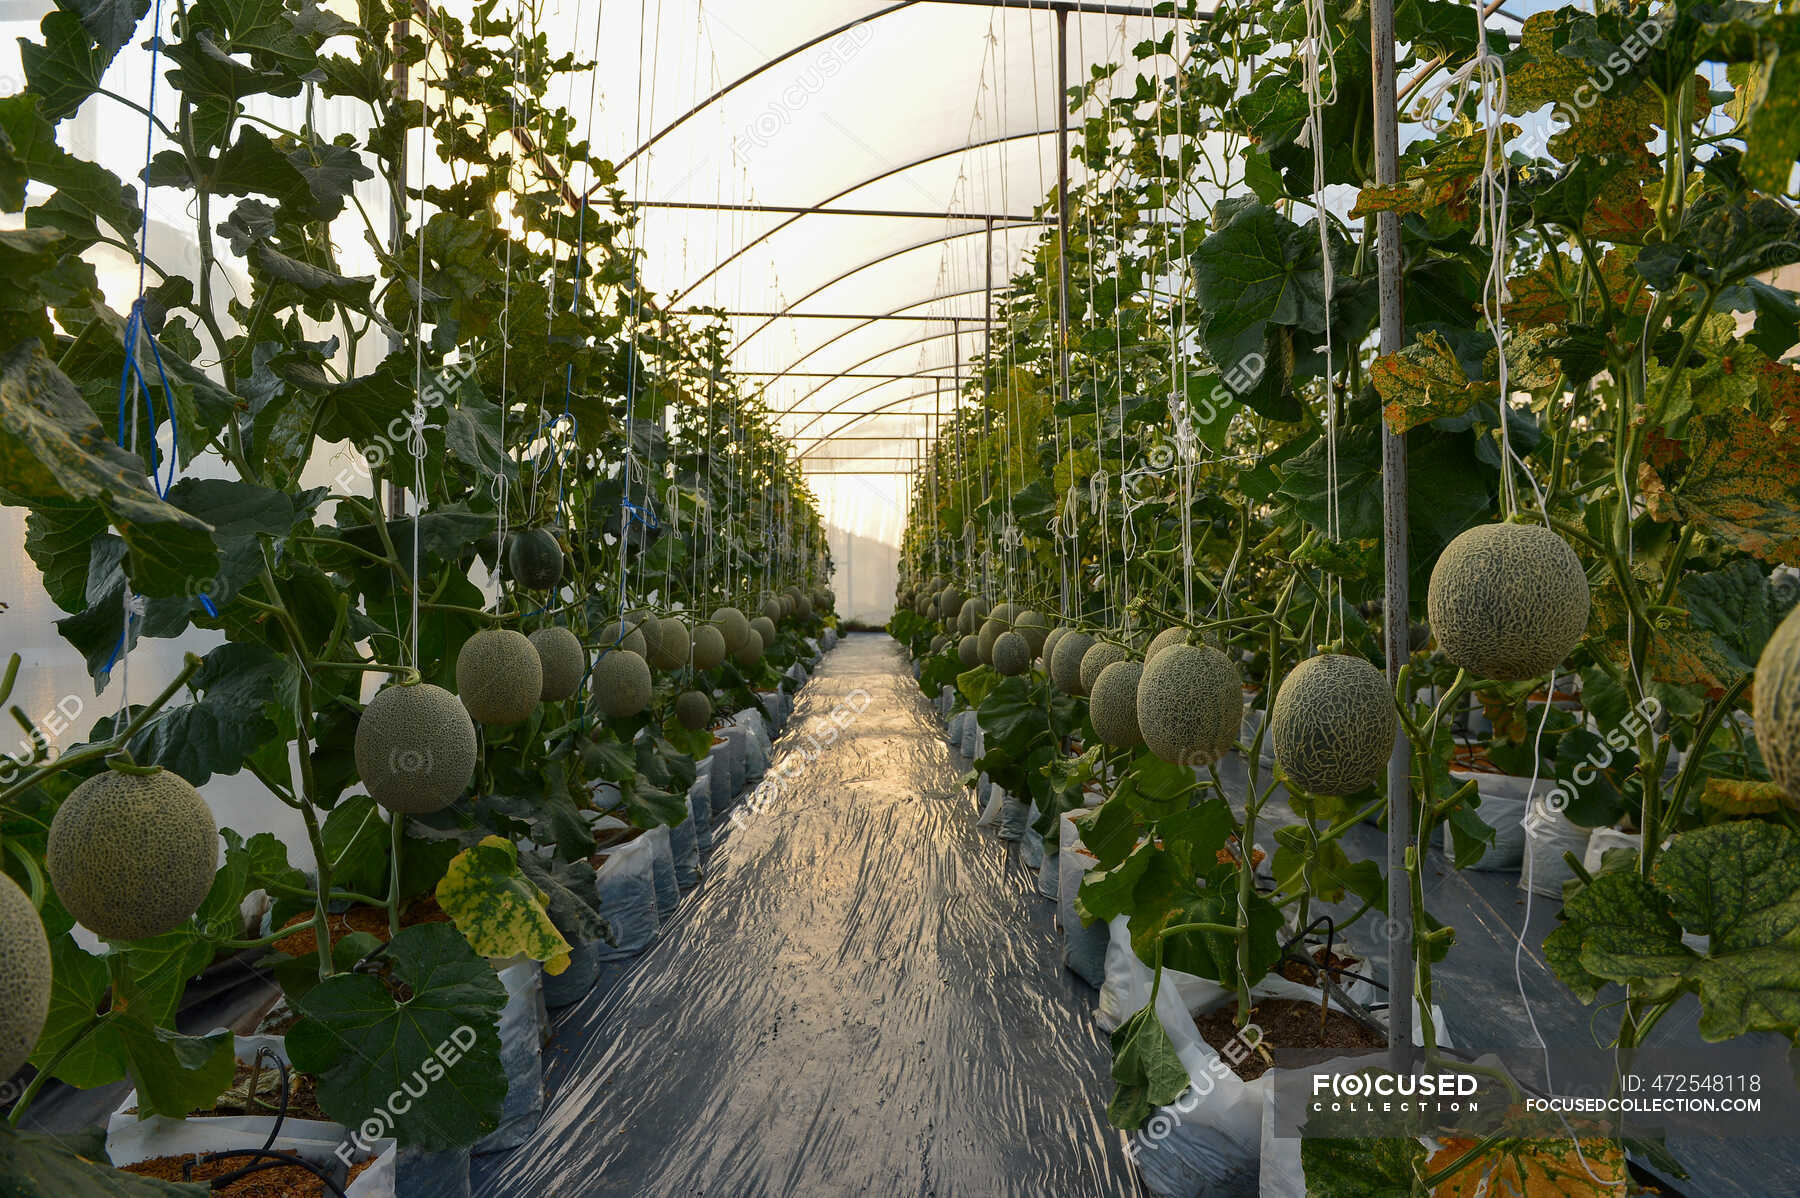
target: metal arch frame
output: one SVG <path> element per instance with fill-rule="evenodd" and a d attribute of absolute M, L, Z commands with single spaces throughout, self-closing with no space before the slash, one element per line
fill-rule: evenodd
<path fill-rule="evenodd" d="M 1008 134 L 939 151 L 866 178 L 821 201 L 813 207 L 815 211 L 869 186 L 933 162 L 956 155 L 1028 138 L 1038 138 L 1057 135 L 1058 129 L 1049 129 Z M 671 296 L 670 302 L 685 298 L 695 289 L 709 280 L 755 246 L 783 231 L 809 214 L 801 213 L 776 224 L 739 248 L 690 285 Z"/>
<path fill-rule="evenodd" d="M 905 403 L 934 397 L 938 392 L 921 392 L 898 398 L 870 411 L 852 414 L 851 424 L 861 420 L 877 416 L 896 415 L 888 410 Z M 840 430 L 833 430 L 832 434 L 820 434 L 813 437 L 808 447 L 795 453 L 792 460 L 799 460 L 821 445 L 829 443 Z M 790 440 L 801 437 L 803 433 L 795 433 L 790 436 Z M 834 413 L 828 411 L 817 415 L 829 415 Z M 929 416 L 931 413 L 918 413 L 922 416 Z M 848 428 L 849 424 L 840 427 Z"/>
<path fill-rule="evenodd" d="M 818 411 L 802 411 L 790 408 L 773 414 L 780 416 L 811 416 L 811 420 L 790 436 L 798 438 L 820 418 L 838 413 L 841 407 L 872 392 L 901 381 L 915 382 L 927 379 L 935 379 L 939 381 L 954 381 L 949 377 L 926 374 L 926 370 L 944 369 L 942 367 L 929 367 L 910 375 L 899 375 L 868 386 L 845 397 Z M 887 404 L 879 408 L 858 415 L 873 415 L 885 412 Z"/>
<path fill-rule="evenodd" d="M 960 338 L 967 330 L 956 329 L 950 332 L 935 333 L 908 342 L 900 343 L 878 352 L 848 367 L 844 373 L 852 372 L 885 355 L 934 341 L 952 338 Z M 794 403 L 802 403 L 831 384 L 828 380 L 799 397 Z M 930 369 L 944 369 L 940 366 Z M 864 391 L 875 389 L 871 387 Z"/>
<path fill-rule="evenodd" d="M 793 369 L 817 353 L 850 335 L 885 319 L 908 319 L 901 314 L 912 308 L 935 302 L 986 293 L 985 286 L 934 296 L 904 306 L 889 313 L 867 319 L 834 335 L 792 361 L 786 368 L 770 377 L 764 387 L 788 375 Z M 784 312 L 774 316 L 753 332 L 751 336 L 772 324 L 777 320 L 794 318 L 794 314 Z M 731 351 L 734 356 L 750 338 L 746 337 L 743 341 L 735 342 Z M 941 318 L 976 321 L 977 316 Z"/>

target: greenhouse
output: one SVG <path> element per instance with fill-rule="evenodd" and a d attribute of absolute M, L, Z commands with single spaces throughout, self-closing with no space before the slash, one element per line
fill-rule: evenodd
<path fill-rule="evenodd" d="M 14 726 L 0 762 L 0 1198 L 898 1198 L 902 1195 L 1145 1198 L 1789 1198 L 1800 1193 L 1800 0 L 75 0 L 6 0 L 15 54 L 0 70 L 0 703 Z"/>

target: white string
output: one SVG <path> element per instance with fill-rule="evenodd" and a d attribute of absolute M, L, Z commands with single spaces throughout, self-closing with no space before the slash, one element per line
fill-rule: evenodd
<path fill-rule="evenodd" d="M 1337 99 L 1337 79 L 1324 0 L 1305 0 L 1307 34 L 1303 51 L 1308 112 L 1303 139 L 1312 154 L 1312 200 L 1319 232 L 1324 310 L 1325 387 L 1326 411 L 1325 428 L 1327 468 L 1327 534 L 1334 546 L 1341 541 L 1338 412 L 1331 304 L 1335 280 L 1329 232 L 1330 222 L 1324 199 L 1325 182 L 1323 108 Z M 1334 613 L 1342 624 L 1342 578 L 1327 570 L 1324 589 L 1325 611 L 1324 640 L 1331 641 Z M 1323 93 L 1322 62 L 1331 66 L 1331 89 L 1329 95 Z"/>

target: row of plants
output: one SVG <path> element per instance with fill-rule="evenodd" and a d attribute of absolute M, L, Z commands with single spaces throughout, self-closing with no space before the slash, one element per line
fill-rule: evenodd
<path fill-rule="evenodd" d="M 0 306 L 0 500 L 27 511 L 25 548 L 98 692 L 118 704 L 78 745 L 34 733 L 0 786 L 0 1082 L 15 1075 L 0 1162 L 19 1194 L 165 1194 L 231 1190 L 295 1159 L 249 1150 L 132 1181 L 92 1146 L 16 1131 L 46 1086 L 134 1085 L 139 1119 L 216 1111 L 235 1092 L 244 1114 L 299 1103 L 350 1129 L 382 1111 L 403 1153 L 462 1155 L 497 1126 L 508 1094 L 500 1027 L 508 962 L 559 975 L 582 948 L 612 939 L 594 871 L 620 833 L 681 826 L 720 711 L 769 710 L 835 625 L 828 553 L 815 502 L 759 400 L 728 372 L 724 322 L 676 315 L 641 281 L 633 212 L 567 110 L 555 104 L 591 67 L 549 45 L 536 6 L 477 5 L 467 21 L 411 4 L 366 0 L 354 20 L 300 1 L 192 0 L 152 29 L 147 0 L 93 6 L 62 0 L 23 49 L 27 87 L 0 101 L 0 205 L 24 218 L 0 237 L 7 263 Z M 190 980 L 229 959 L 254 960 L 279 982 L 288 1014 L 280 1060 L 176 1026 Z M 66 121 L 87 109 L 152 125 L 154 153 L 133 182 L 64 149 Z M 267 830 L 218 828 L 202 787 L 245 774 L 305 828 L 304 856 Z M 153 187 L 185 204 L 201 266 L 194 278 L 159 265 L 143 202 Z M 142 639 L 208 634 L 175 676 L 124 683 L 125 663 Z M 110 91 L 106 68 L 134 37 L 154 51 L 160 102 Z M 102 295 L 94 262 L 122 249 L 144 264 L 143 294 L 122 314 Z M 390 1104 L 443 1044 L 428 1094 L 400 1110 Z M 367 244 L 377 272 L 345 274 L 345 246 Z M 327 137 L 313 116 L 327 109 L 364 131 Z M 391 232 L 366 200 L 369 182 L 400 218 Z M 296 98 L 297 128 L 259 114 Z M 344 1177 L 290 1180 L 341 1194 Z M 0 689 L 5 704 L 21 669 L 16 653 Z M 73 935 L 77 924 L 105 943 L 94 953 Z M 30 734 L 41 714 L 12 709 Z"/>
<path fill-rule="evenodd" d="M 1385 864 L 1344 851 L 1349 829 L 1387 816 L 1386 768 L 1397 730 L 1404 735 L 1415 816 L 1406 868 L 1422 1060 L 1443 1064 L 1432 974 L 1457 939 L 1430 911 L 1428 846 L 1454 868 L 1489 868 L 1508 837 L 1561 916 L 1539 950 L 1574 998 L 1593 1005 L 1621 1077 L 1658 1021 L 1693 994 L 1705 1039 L 1800 1034 L 1800 971 L 1786 914 L 1799 899 L 1800 513 L 1800 303 L 1778 273 L 1800 260 L 1793 113 L 1800 16 L 1789 5 L 1605 4 L 1532 14 L 1514 34 L 1454 3 L 1395 4 L 1402 116 L 1414 126 L 1395 185 L 1375 185 L 1370 29 L 1365 5 L 1246 3 L 1176 21 L 1069 92 L 1082 180 L 1070 193 L 1066 245 L 1050 230 L 1000 302 L 994 341 L 925 463 L 914 493 L 892 632 L 920 659 L 922 687 L 977 713 L 991 782 L 1033 802 L 1048 855 L 1070 810 L 1095 861 L 1079 891 L 1086 919 L 1127 919 L 1132 950 L 1156 975 L 1151 1002 L 1114 1033 L 1114 1122 L 1137 1130 L 1194 1084 L 1155 1008 L 1165 969 L 1216 982 L 1228 1031 L 1271 1012 L 1259 985 L 1291 964 L 1354 1017 L 1333 965 L 1304 948 L 1325 915 L 1336 938 L 1388 909 Z M 1628 1192 L 1627 1157 L 1681 1175 L 1663 1146 L 1608 1119 L 1548 1138 L 1306 1139 L 1302 1153 L 1306 1193 Z M 1390 662 L 1383 639 L 1382 427 L 1406 444 L 1410 645 Z M 1398 219 L 1406 336 L 1398 352 L 1379 351 L 1376 216 Z M 1268 834 L 1272 803 L 1298 818 Z"/>

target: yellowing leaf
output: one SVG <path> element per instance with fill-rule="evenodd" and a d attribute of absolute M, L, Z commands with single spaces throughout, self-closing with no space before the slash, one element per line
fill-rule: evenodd
<path fill-rule="evenodd" d="M 439 904 L 478 953 L 493 960 L 522 956 L 543 962 L 547 973 L 558 975 L 569 966 L 571 947 L 554 926 L 546 910 L 543 894 L 520 871 L 515 845 L 500 836 L 490 836 L 454 857 L 435 891 Z"/>
<path fill-rule="evenodd" d="M 1475 403 L 1492 400 L 1497 394 L 1497 385 L 1483 381 L 1471 381 L 1446 341 L 1437 332 L 1426 332 L 1414 343 L 1391 355 L 1377 359 L 1371 370 L 1371 381 L 1384 402 L 1384 415 L 1392 431 L 1399 433 L 1440 418 L 1463 415 Z"/>
<path fill-rule="evenodd" d="M 1782 785 L 1769 781 L 1732 779 L 1708 777 L 1699 798 L 1705 806 L 1733 815 L 1754 815 L 1774 812 L 1785 800 L 1785 791 Z"/>
<path fill-rule="evenodd" d="M 1626 1193 L 1627 1176 L 1623 1152 L 1616 1140 L 1583 1137 L 1578 1154 L 1574 1140 L 1511 1138 L 1499 1141 L 1469 1165 L 1438 1184 L 1432 1191 L 1433 1198 L 1603 1198 L 1618 1198 Z M 1450 1138 L 1427 1165 L 1427 1173 L 1451 1165 L 1476 1145 L 1472 1139 Z"/>

